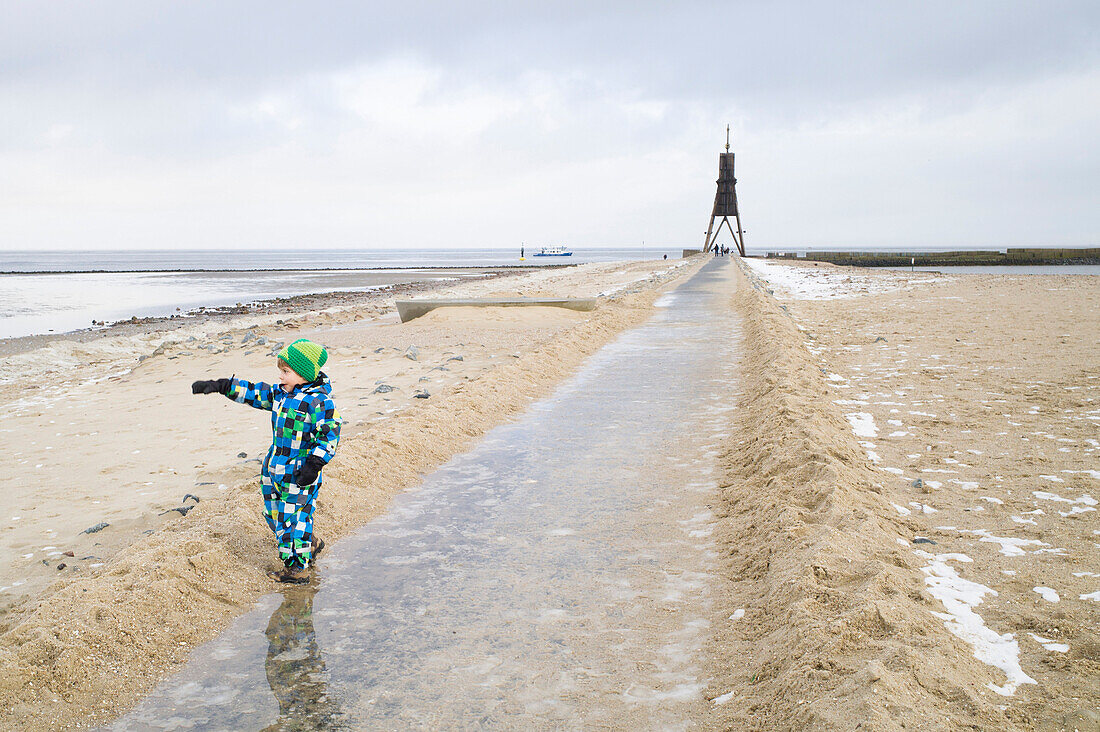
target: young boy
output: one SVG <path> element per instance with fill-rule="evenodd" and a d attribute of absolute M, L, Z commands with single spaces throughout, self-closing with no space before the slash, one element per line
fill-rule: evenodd
<path fill-rule="evenodd" d="M 266 521 L 275 535 L 284 569 L 268 573 L 279 582 L 302 584 L 310 582 L 307 568 L 324 547 L 324 541 L 313 537 L 313 516 L 316 499 L 322 484 L 321 469 L 333 458 L 338 444 L 341 420 L 331 398 L 331 387 L 328 377 L 319 369 L 327 362 L 327 352 L 322 346 L 305 339 L 298 339 L 278 353 L 279 387 L 260 382 L 254 383 L 235 378 L 193 382 L 193 394 L 220 393 L 235 401 L 272 412 L 273 443 L 263 462 L 261 482 Z"/>

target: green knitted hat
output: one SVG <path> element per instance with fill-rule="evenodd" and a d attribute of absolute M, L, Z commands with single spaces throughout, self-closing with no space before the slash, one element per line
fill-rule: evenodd
<path fill-rule="evenodd" d="M 328 356 L 326 349 L 322 346 L 306 339 L 300 339 L 293 342 L 278 353 L 278 358 L 286 363 L 294 371 L 303 378 L 310 382 L 316 379 L 322 366 L 326 363 Z"/>

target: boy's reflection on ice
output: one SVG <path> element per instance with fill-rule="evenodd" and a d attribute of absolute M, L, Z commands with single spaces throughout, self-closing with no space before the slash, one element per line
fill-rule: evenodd
<path fill-rule="evenodd" d="M 317 643 L 313 622 L 313 600 L 317 591 L 315 587 L 306 586 L 285 589 L 282 605 L 272 615 L 266 630 L 268 649 L 265 665 L 267 679 L 280 707 L 280 718 L 267 730 L 314 730 L 340 727 L 341 716 L 337 704 L 327 694 L 325 665 Z"/>

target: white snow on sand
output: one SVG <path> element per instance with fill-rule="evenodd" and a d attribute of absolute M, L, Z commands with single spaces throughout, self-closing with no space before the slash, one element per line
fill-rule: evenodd
<path fill-rule="evenodd" d="M 1013 537 L 1000 537 L 993 535 L 986 530 L 971 530 L 961 529 L 959 532 L 973 534 L 981 537 L 980 542 L 995 543 L 1001 545 L 1000 552 L 1006 556 L 1021 556 L 1027 553 L 1020 547 L 1027 546 L 1040 546 L 1045 547 L 1050 545 L 1038 540 L 1028 539 L 1024 539 Z"/>
<path fill-rule="evenodd" d="M 751 269 L 755 275 L 764 279 L 772 286 L 784 291 L 793 299 L 808 300 L 826 300 L 846 298 L 901 289 L 909 285 L 912 279 L 900 273 L 887 277 L 880 273 L 868 274 L 856 272 L 849 269 L 826 266 L 819 267 L 795 265 L 771 260 L 755 258 L 746 258 L 741 261 Z M 917 284 L 927 284 L 930 279 L 919 279 Z"/>
<path fill-rule="evenodd" d="M 855 435 L 861 437 L 876 437 L 878 433 L 878 429 L 874 422 L 873 414 L 865 413 L 860 412 L 858 413 L 850 413 L 845 415 L 851 425 Z"/>
<path fill-rule="evenodd" d="M 1032 589 L 1033 591 L 1039 594 L 1043 599 L 1053 603 L 1056 603 L 1060 601 L 1060 597 L 1056 591 L 1051 588 L 1042 586 L 1037 586 Z"/>
<path fill-rule="evenodd" d="M 947 613 L 931 613 L 945 621 L 945 627 L 956 636 L 972 645 L 976 659 L 1004 671 L 1007 681 L 1002 687 L 991 683 L 986 686 L 1002 696 L 1012 696 L 1020 684 L 1033 684 L 1038 683 L 1021 669 L 1019 658 L 1019 645 L 1012 633 L 999 634 L 988 627 L 974 609 L 984 601 L 985 595 L 998 596 L 997 592 L 989 587 L 961 578 L 948 561 L 972 562 L 968 556 L 961 554 L 947 554 L 935 555 L 918 550 L 916 554 L 930 560 L 930 564 L 922 569 L 929 592 L 944 605 Z"/>
<path fill-rule="evenodd" d="M 1089 512 L 1096 511 L 1097 500 L 1093 498 L 1088 494 L 1084 494 L 1076 499 L 1068 499 L 1052 493 L 1040 491 L 1033 491 L 1032 494 L 1035 498 L 1042 500 L 1047 500 L 1072 504 L 1070 510 L 1065 512 L 1059 511 L 1059 514 L 1064 517 L 1068 517 Z"/>
<path fill-rule="evenodd" d="M 1068 644 L 1058 643 L 1050 639 L 1044 638 L 1033 633 L 1028 633 L 1032 638 L 1046 649 L 1057 652 L 1062 653 L 1068 652 L 1069 648 Z"/>

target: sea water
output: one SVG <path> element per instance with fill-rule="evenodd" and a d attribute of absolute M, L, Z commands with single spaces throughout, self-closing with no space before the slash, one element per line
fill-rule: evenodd
<path fill-rule="evenodd" d="M 384 250 L 172 251 L 0 252 L 0 338 L 64 332 L 130 318 L 184 314 L 200 307 L 216 307 L 312 293 L 365 290 L 407 282 L 457 279 L 484 276 L 478 268 L 506 266 L 539 266 L 659 258 L 673 251 L 653 249 L 579 249 L 570 257 L 527 257 L 521 262 L 518 250 L 471 249 L 467 250 Z"/>

